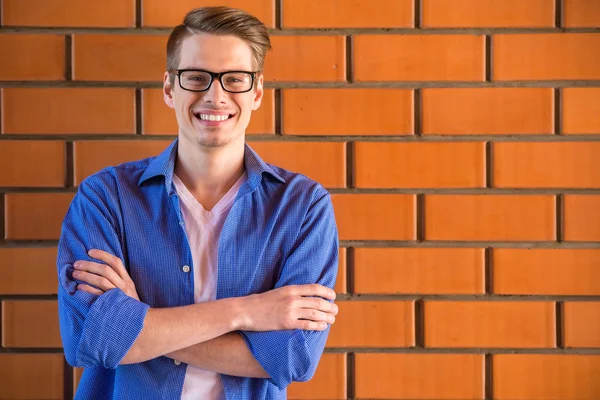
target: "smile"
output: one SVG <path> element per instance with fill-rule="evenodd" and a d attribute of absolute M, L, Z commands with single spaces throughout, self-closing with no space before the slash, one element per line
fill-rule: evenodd
<path fill-rule="evenodd" d="M 201 114 L 195 114 L 196 117 L 202 120 L 209 121 L 218 121 L 216 122 L 224 121 L 230 118 L 233 115 L 227 114 L 216 115 L 214 114 L 205 114 L 199 113 Z"/>

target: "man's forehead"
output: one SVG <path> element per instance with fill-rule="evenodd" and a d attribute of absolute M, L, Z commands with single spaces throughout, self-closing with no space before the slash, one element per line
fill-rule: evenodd
<path fill-rule="evenodd" d="M 253 62 L 252 52 L 250 46 L 240 38 L 232 35 L 218 35 L 203 33 L 188 36 L 182 43 L 180 50 L 180 69 L 189 68 L 221 69 L 230 70 L 236 69 L 247 70 L 251 69 Z"/>

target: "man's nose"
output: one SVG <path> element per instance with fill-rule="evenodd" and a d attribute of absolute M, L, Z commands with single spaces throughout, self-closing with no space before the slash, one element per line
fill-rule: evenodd
<path fill-rule="evenodd" d="M 225 103 L 226 93 L 223 89 L 219 80 L 220 79 L 214 78 L 209 87 L 205 92 L 204 97 L 204 101 L 216 104 Z"/>

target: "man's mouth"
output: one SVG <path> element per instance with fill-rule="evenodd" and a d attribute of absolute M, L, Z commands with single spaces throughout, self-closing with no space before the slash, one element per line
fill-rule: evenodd
<path fill-rule="evenodd" d="M 194 113 L 195 117 L 199 119 L 204 121 L 208 121 L 221 122 L 233 117 L 233 114 L 214 114 Z"/>

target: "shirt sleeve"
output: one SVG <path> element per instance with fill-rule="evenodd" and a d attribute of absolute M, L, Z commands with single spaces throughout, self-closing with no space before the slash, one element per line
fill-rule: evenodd
<path fill-rule="evenodd" d="M 338 253 L 338 236 L 334 213 L 330 195 L 323 189 L 324 194 L 312 205 L 307 214 L 292 252 L 286 261 L 276 287 L 299 284 L 317 283 L 333 289 L 337 275 Z M 240 331 L 252 354 L 270 376 L 269 380 L 280 389 L 285 389 L 292 381 L 307 381 L 313 376 L 323 352 L 330 328 L 323 331 L 291 330 L 262 332 Z"/>
<path fill-rule="evenodd" d="M 110 212 L 119 201 L 110 197 L 110 190 L 106 190 L 99 178 L 94 177 L 95 181 L 87 180 L 82 183 L 68 210 L 63 223 L 58 248 L 57 266 L 58 278 L 58 300 L 60 331 L 66 359 L 70 365 L 78 367 L 100 366 L 109 369 L 115 369 L 127 353 L 142 329 L 145 316 L 149 307 L 145 304 L 128 296 L 119 289 L 112 289 L 98 296 L 77 289 L 78 282 L 72 276 L 74 262 L 78 260 L 99 261 L 91 259 L 86 252 L 92 249 L 104 250 L 125 261 L 119 226 L 115 214 Z"/>

